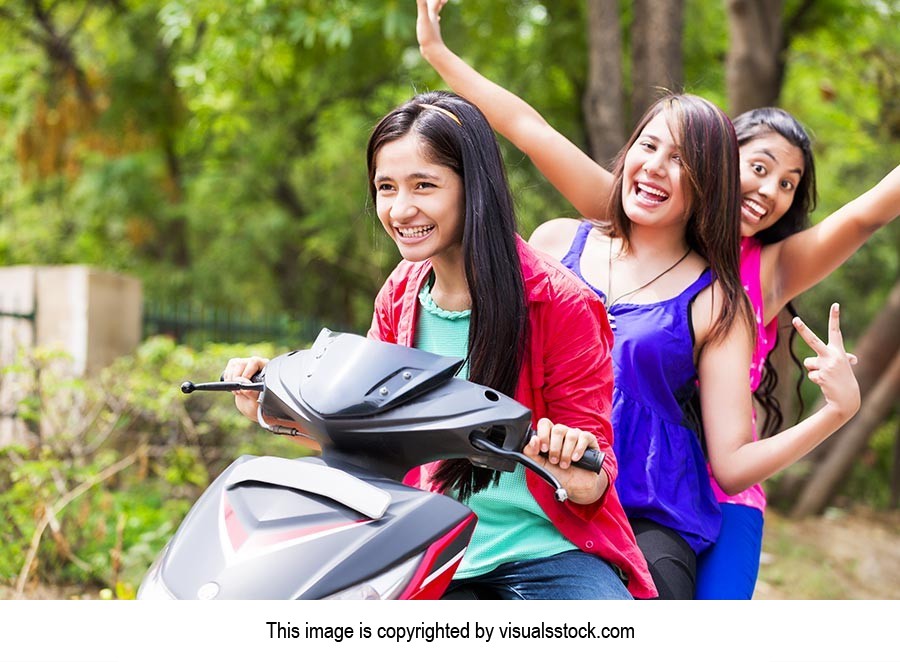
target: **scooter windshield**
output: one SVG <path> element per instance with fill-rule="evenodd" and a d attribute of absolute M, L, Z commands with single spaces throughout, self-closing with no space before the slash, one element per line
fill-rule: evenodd
<path fill-rule="evenodd" d="M 307 355 L 299 391 L 303 402 L 324 418 L 342 418 L 373 415 L 397 406 L 428 391 L 453 378 L 464 360 L 445 357 L 398 345 L 370 339 L 352 334 L 337 333 L 324 329 Z"/>

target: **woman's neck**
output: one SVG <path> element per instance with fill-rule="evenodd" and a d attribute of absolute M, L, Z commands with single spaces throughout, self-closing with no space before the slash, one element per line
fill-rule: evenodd
<path fill-rule="evenodd" d="M 437 259 L 431 260 L 434 273 L 434 281 L 431 291 L 431 296 L 436 305 L 447 311 L 462 311 L 471 309 L 472 301 L 462 259 L 452 261 Z"/>
<path fill-rule="evenodd" d="M 656 259 L 681 256 L 687 250 L 688 246 L 687 238 L 682 225 L 666 227 L 647 227 L 634 224 L 631 229 L 629 240 L 629 253 L 639 259 Z"/>

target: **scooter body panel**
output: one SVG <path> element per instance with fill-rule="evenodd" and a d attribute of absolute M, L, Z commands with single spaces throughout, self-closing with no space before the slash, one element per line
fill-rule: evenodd
<path fill-rule="evenodd" d="M 237 484 L 230 484 L 231 475 L 244 464 L 259 458 L 242 456 L 219 476 L 190 511 L 161 559 L 158 579 L 175 599 L 321 599 L 387 572 L 394 566 L 421 555 L 418 571 L 402 592 L 408 597 L 437 597 L 447 585 L 437 571 L 451 563 L 455 570 L 474 528 L 475 518 L 469 509 L 452 498 L 412 488 L 384 478 L 363 475 L 356 478 L 389 495 L 390 503 L 382 516 L 375 520 L 326 496 L 247 477 Z M 288 462 L 326 464 L 320 458 L 306 458 Z"/>

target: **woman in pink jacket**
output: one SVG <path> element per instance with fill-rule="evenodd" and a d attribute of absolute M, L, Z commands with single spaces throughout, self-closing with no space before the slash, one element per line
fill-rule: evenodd
<path fill-rule="evenodd" d="M 621 599 L 654 597 L 657 593 L 613 485 L 617 475 L 610 421 L 612 387 L 611 332 L 601 300 L 567 270 L 537 253 L 518 236 L 513 206 L 496 137 L 479 109 L 454 94 L 436 92 L 420 94 L 385 116 L 373 131 L 367 151 L 370 187 L 379 220 L 404 257 L 377 295 L 370 337 L 464 359 L 465 377 L 511 396 L 532 409 L 536 434 L 523 451 L 556 475 L 569 494 L 569 501 L 557 503 L 549 486 L 523 467 L 504 474 L 473 466 L 466 460 L 447 460 L 422 469 L 422 479 L 430 488 L 455 495 L 477 513 L 478 525 L 450 590 L 467 584 L 487 588 L 492 594 L 515 599 Z M 265 363 L 265 359 L 231 359 L 225 371 L 225 379 L 250 378 Z M 572 466 L 591 447 L 607 453 L 599 474 Z M 254 393 L 237 393 L 236 402 L 242 412 L 255 419 L 256 405 Z"/>

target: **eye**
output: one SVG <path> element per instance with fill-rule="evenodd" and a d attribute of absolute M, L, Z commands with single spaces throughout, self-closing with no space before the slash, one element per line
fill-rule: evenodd
<path fill-rule="evenodd" d="M 376 191 L 380 193 L 383 192 L 389 192 L 393 190 L 393 187 L 390 183 L 382 182 L 376 185 Z"/>
<path fill-rule="evenodd" d="M 435 188 L 437 187 L 434 183 L 426 181 L 423 181 L 416 184 L 416 188 L 420 189 Z"/>
<path fill-rule="evenodd" d="M 681 156 L 681 155 L 676 153 L 672 155 L 672 160 L 681 165 L 683 164 L 683 160 Z"/>
<path fill-rule="evenodd" d="M 653 151 L 655 148 L 655 146 L 651 141 L 647 140 L 643 140 L 639 142 L 639 146 L 648 151 Z"/>
<path fill-rule="evenodd" d="M 781 188 L 786 191 L 792 191 L 795 189 L 795 185 L 792 181 L 788 180 L 782 180 L 781 184 Z"/>
<path fill-rule="evenodd" d="M 766 168 L 762 164 L 758 163 L 752 163 L 750 166 L 754 173 L 759 174 L 757 175 L 764 176 L 766 173 Z"/>

